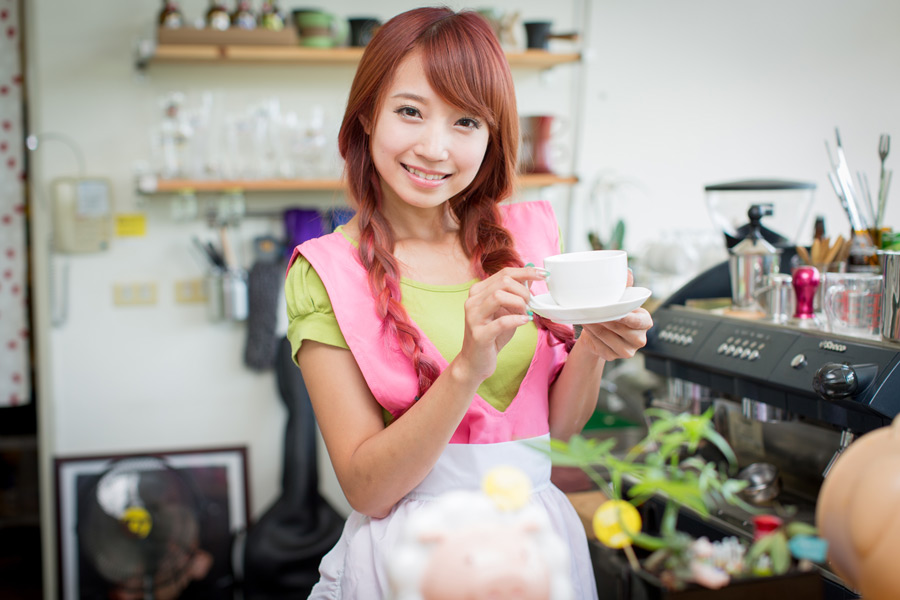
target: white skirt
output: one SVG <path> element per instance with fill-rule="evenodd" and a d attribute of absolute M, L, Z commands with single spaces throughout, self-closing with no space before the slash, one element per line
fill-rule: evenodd
<path fill-rule="evenodd" d="M 571 579 L 575 597 L 579 600 L 593 600 L 597 598 L 596 585 L 583 524 L 568 499 L 550 480 L 551 462 L 544 453 L 530 446 L 536 442 L 547 442 L 550 436 L 546 435 L 531 440 L 490 444 L 449 444 L 429 475 L 397 504 L 386 518 L 374 519 L 354 511 L 348 517 L 341 538 L 320 563 L 320 579 L 313 589 L 309 599 L 322 600 L 389 600 L 390 590 L 383 554 L 396 545 L 403 524 L 410 514 L 442 494 L 454 490 L 479 490 L 484 473 L 497 466 L 516 466 L 528 474 L 533 486 L 531 502 L 546 510 L 555 531 L 569 547 L 571 558 Z"/>

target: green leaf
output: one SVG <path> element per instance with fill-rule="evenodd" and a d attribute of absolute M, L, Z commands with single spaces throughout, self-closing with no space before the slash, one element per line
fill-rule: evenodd
<path fill-rule="evenodd" d="M 786 535 L 781 531 L 777 531 L 766 536 L 774 538 L 770 548 L 769 554 L 771 558 L 774 572 L 777 574 L 784 574 L 789 570 L 791 562 L 791 556 Z"/>
<path fill-rule="evenodd" d="M 799 535 L 807 535 L 816 537 L 819 535 L 816 527 L 810 524 L 800 521 L 792 521 L 786 525 L 785 529 L 788 537 L 790 538 Z"/>

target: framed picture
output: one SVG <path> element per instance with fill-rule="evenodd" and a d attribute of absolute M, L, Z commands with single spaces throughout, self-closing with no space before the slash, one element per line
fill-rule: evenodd
<path fill-rule="evenodd" d="M 57 499 L 57 535 L 60 596 L 63 600 L 169 598 L 234 598 L 232 555 L 235 537 L 245 530 L 249 520 L 246 447 L 231 447 L 225 448 L 103 456 L 60 457 L 55 460 Z"/>

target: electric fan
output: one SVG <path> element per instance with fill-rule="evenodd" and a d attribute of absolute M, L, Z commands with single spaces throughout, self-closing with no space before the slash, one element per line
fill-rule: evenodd
<path fill-rule="evenodd" d="M 191 581 L 202 578 L 209 569 L 213 558 L 199 547 L 201 510 L 197 496 L 187 480 L 161 458 L 147 456 L 123 459 L 116 462 L 89 488 L 79 503 L 78 536 L 83 558 L 108 585 L 107 596 L 121 600 L 165 600 L 182 597 L 182 592 Z"/>

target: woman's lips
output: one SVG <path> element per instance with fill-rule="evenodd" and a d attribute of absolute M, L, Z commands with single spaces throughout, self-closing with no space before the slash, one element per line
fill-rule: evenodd
<path fill-rule="evenodd" d="M 439 185 L 451 175 L 434 171 L 421 169 L 404 164 L 402 165 L 406 171 L 417 184 L 433 187 Z"/>

